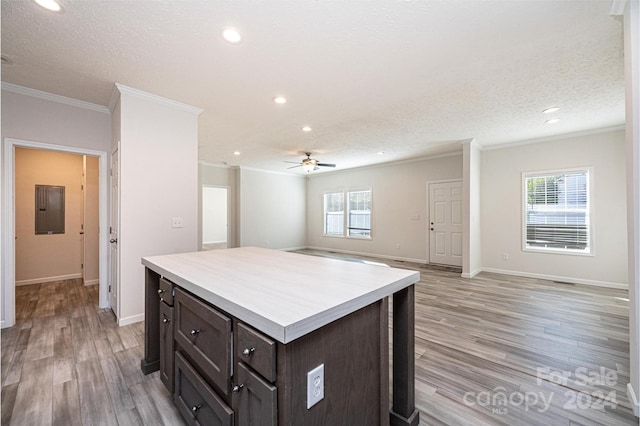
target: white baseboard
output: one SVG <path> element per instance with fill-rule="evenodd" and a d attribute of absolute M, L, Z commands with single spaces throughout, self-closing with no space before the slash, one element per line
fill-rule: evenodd
<path fill-rule="evenodd" d="M 392 256 L 373 253 L 356 252 L 356 251 L 343 250 L 332 248 L 322 247 L 308 246 L 303 248 L 326 251 L 327 251 L 345 254 L 350 254 L 355 255 L 372 257 L 393 260 L 408 262 L 427 264 L 426 259 L 408 258 L 401 257 L 397 256 Z"/>
<path fill-rule="evenodd" d="M 58 276 L 48 277 L 43 277 L 34 279 L 15 281 L 15 285 L 18 286 L 28 285 L 58 281 L 82 278 L 81 272 L 76 274 L 71 274 Z"/>
<path fill-rule="evenodd" d="M 99 279 L 94 279 L 90 280 L 85 280 L 84 285 L 87 286 L 91 285 L 95 285 L 99 284 Z"/>
<path fill-rule="evenodd" d="M 146 314 L 142 313 L 141 314 L 133 315 L 134 316 L 125 317 L 118 319 L 118 326 L 124 326 L 135 323 L 140 322 L 145 320 L 145 315 Z"/>
<path fill-rule="evenodd" d="M 307 248 L 309 247 L 304 246 L 301 246 L 297 247 L 292 247 L 279 249 L 277 250 L 284 251 L 289 251 L 302 250 Z"/>
<path fill-rule="evenodd" d="M 611 288 L 617 289 L 628 290 L 628 284 L 608 282 L 569 277 L 540 274 L 518 271 L 505 270 L 493 268 L 483 268 L 480 269 L 485 272 L 495 273 L 505 275 L 517 276 L 554 281 L 595 286 Z"/>
<path fill-rule="evenodd" d="M 472 278 L 479 274 L 479 273 L 483 271 L 483 269 L 481 268 L 475 270 L 470 273 L 462 273 L 461 276 L 463 278 Z"/>
<path fill-rule="evenodd" d="M 636 396 L 636 394 L 631 383 L 627 383 L 627 395 L 629 400 L 632 405 L 633 412 L 636 417 L 640 417 L 640 404 Z"/>

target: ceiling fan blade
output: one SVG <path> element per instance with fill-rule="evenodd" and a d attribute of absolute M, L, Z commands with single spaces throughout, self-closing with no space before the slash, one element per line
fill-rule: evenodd
<path fill-rule="evenodd" d="M 324 163 L 317 163 L 317 166 L 330 167 L 336 167 L 336 164 Z"/>
<path fill-rule="evenodd" d="M 299 165 L 289 167 L 286 169 L 290 169 L 300 167 L 303 165 L 301 164 L 297 164 Z"/>
<path fill-rule="evenodd" d="M 291 161 L 286 161 L 286 160 L 282 162 L 288 163 L 297 164 L 301 165 L 303 163 Z"/>

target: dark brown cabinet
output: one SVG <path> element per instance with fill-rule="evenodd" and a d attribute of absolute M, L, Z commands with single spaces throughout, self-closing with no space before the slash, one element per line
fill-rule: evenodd
<path fill-rule="evenodd" d="M 204 380 L 185 358 L 177 351 L 175 358 L 175 388 L 174 399 L 179 411 L 188 424 L 196 425 L 217 426 L 234 426 L 234 413 L 225 403 L 207 384 Z"/>
<path fill-rule="evenodd" d="M 170 392 L 173 393 L 174 389 L 174 355 L 175 351 L 173 329 L 173 309 L 174 308 L 160 301 L 160 378 Z"/>
<path fill-rule="evenodd" d="M 374 303 L 286 344 L 281 343 L 163 278 L 158 277 L 156 302 L 159 333 L 160 376 L 167 389 L 173 392 L 175 403 L 186 422 L 191 425 L 262 426 L 316 424 L 384 425 L 389 423 L 388 392 L 389 383 L 381 373 L 388 370 L 388 321 L 386 300 Z M 324 365 L 324 399 L 310 408 L 306 404 L 307 373 L 320 365 Z"/>
<path fill-rule="evenodd" d="M 236 383 L 238 396 L 237 401 L 237 412 L 238 426 L 249 426 L 254 425 L 269 426 L 273 426 L 277 425 L 277 391 L 276 387 L 268 383 L 241 362 L 237 365 L 237 374 Z"/>
<path fill-rule="evenodd" d="M 219 392 L 226 396 L 229 395 L 231 379 L 231 319 L 198 299 L 177 287 L 175 294 L 175 322 L 174 326 L 175 340 L 180 349 L 190 357 L 201 372 Z"/>

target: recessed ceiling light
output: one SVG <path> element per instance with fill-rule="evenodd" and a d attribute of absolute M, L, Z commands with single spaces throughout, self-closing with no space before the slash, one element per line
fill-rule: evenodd
<path fill-rule="evenodd" d="M 544 122 L 547 124 L 554 124 L 560 121 L 562 119 L 558 118 L 552 118 L 554 119 L 550 119 Z"/>
<path fill-rule="evenodd" d="M 543 114 L 547 114 L 555 112 L 559 110 L 561 108 L 557 107 L 551 107 L 542 111 Z"/>
<path fill-rule="evenodd" d="M 302 131 L 307 132 L 311 132 L 312 130 L 312 128 L 308 126 L 304 126 L 302 129 Z"/>
<path fill-rule="evenodd" d="M 46 9 L 50 11 L 57 12 L 61 11 L 62 9 L 59 3 L 55 0 L 34 0 L 37 4 Z"/>
<path fill-rule="evenodd" d="M 238 151 L 234 151 L 234 153 L 233 154 L 237 156 L 239 156 L 241 153 Z"/>
<path fill-rule="evenodd" d="M 377 151 L 377 155 L 381 155 L 379 156 L 384 155 L 384 152 L 383 151 L 379 151 L 378 153 Z"/>
<path fill-rule="evenodd" d="M 223 30 L 222 35 L 224 39 L 228 42 L 233 44 L 237 44 L 241 43 L 242 39 L 242 38 L 239 32 L 234 28 L 228 27 Z"/>
<path fill-rule="evenodd" d="M 285 97 L 279 96 L 274 98 L 274 102 L 278 104 L 285 104 L 287 102 Z"/>

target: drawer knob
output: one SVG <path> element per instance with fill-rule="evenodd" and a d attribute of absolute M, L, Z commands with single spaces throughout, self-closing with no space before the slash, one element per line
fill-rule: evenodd
<path fill-rule="evenodd" d="M 245 348 L 242 353 L 244 357 L 249 357 L 255 352 L 255 348 L 251 347 L 253 348 Z"/>
<path fill-rule="evenodd" d="M 159 294 L 161 294 L 165 291 L 162 289 L 158 289 L 157 292 Z"/>
<path fill-rule="evenodd" d="M 190 333 L 193 336 L 195 336 L 200 333 L 200 329 L 192 329 Z"/>
<path fill-rule="evenodd" d="M 232 388 L 232 392 L 235 393 L 239 393 L 242 389 L 245 386 L 242 384 L 238 385 L 237 385 Z"/>
<path fill-rule="evenodd" d="M 201 405 L 196 405 L 192 407 L 191 410 L 194 414 L 203 406 Z"/>
<path fill-rule="evenodd" d="M 165 317 L 166 318 L 163 318 L 162 322 L 165 323 L 165 324 L 170 322 L 170 321 L 169 319 Z"/>

